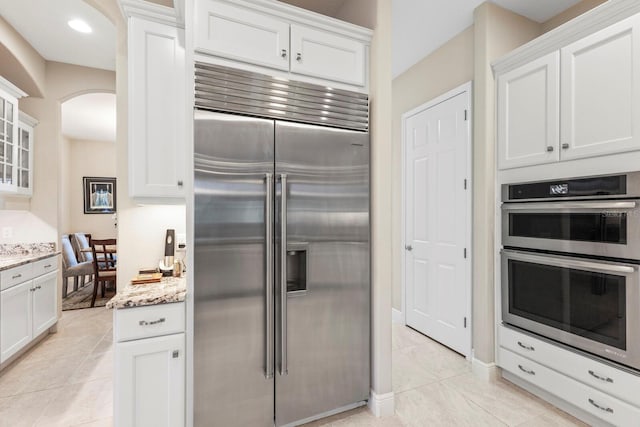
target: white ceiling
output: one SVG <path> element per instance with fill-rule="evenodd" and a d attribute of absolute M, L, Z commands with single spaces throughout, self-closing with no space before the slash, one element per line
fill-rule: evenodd
<path fill-rule="evenodd" d="M 398 76 L 469 26 L 473 24 L 473 10 L 485 0 L 392 0 L 392 23 L 393 27 L 392 36 L 392 74 L 394 78 Z M 494 3 L 538 22 L 543 22 L 572 6 L 581 0 L 489 0 Z"/>
<path fill-rule="evenodd" d="M 116 31 L 114 25 L 102 14 L 82 0 L 0 0 L 0 15 L 7 20 L 46 60 L 68 63 L 109 70 L 115 70 Z M 72 19 L 81 19 L 87 22 L 92 28 L 93 32 L 89 34 L 78 33 L 70 28 L 66 23 Z"/>
<path fill-rule="evenodd" d="M 115 141 L 116 133 L 116 98 L 115 94 L 109 93 L 90 93 L 73 98 L 63 103 L 61 108 L 62 134 L 71 139 L 99 141 L 107 141 L 111 142 Z"/>

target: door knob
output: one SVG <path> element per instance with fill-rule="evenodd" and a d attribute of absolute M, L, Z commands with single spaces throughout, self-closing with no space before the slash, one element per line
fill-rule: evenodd
<path fill-rule="evenodd" d="M 405 248 L 407 251 L 412 251 L 413 249 L 411 245 L 406 245 Z"/>

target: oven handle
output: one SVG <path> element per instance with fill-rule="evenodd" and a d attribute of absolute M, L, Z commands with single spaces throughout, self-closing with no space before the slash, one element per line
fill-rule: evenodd
<path fill-rule="evenodd" d="M 502 250 L 502 253 L 509 258 L 518 260 L 535 262 L 547 265 L 580 269 L 588 271 L 595 271 L 608 273 L 633 274 L 638 268 L 630 265 L 615 265 L 583 260 L 578 260 L 574 258 L 559 257 L 540 255 L 535 255 L 516 251 L 506 250 Z"/>
<path fill-rule="evenodd" d="M 565 202 L 543 203 L 521 203 L 517 204 L 511 203 L 506 203 L 502 205 L 502 210 L 513 211 L 520 211 L 543 210 L 555 211 L 567 209 L 578 210 L 632 210 L 637 207 L 637 203 L 633 201 L 619 201 L 617 202 Z"/>

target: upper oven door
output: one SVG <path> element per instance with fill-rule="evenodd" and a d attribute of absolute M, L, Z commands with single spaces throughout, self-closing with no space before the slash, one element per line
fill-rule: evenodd
<path fill-rule="evenodd" d="M 640 260 L 640 199 L 629 200 L 508 203 L 502 204 L 502 239 L 503 246 L 594 255 L 605 257 Z"/>

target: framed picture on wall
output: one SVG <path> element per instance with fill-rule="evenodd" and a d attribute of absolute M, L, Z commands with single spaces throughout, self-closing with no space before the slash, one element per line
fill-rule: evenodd
<path fill-rule="evenodd" d="M 84 199 L 84 214 L 112 214 L 116 212 L 116 178 L 102 177 L 83 177 Z"/>

